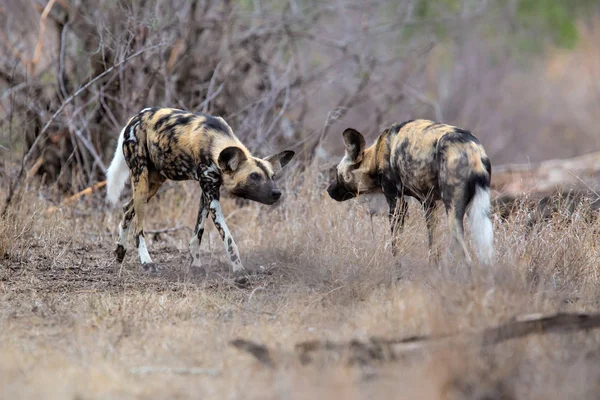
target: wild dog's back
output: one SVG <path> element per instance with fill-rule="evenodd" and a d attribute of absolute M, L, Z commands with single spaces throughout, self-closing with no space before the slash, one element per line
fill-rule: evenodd
<path fill-rule="evenodd" d="M 483 147 L 477 138 L 468 131 L 463 130 L 459 128 L 454 128 L 454 130 L 444 135 L 439 141 L 437 147 L 436 156 L 440 164 L 446 164 L 448 173 L 442 169 L 440 179 L 450 184 L 457 184 L 466 176 L 470 176 L 476 180 L 483 180 L 482 185 L 489 186 L 491 177 L 491 163 Z"/>
<path fill-rule="evenodd" d="M 390 129 L 390 165 L 393 173 L 401 179 L 405 190 L 422 200 L 427 196 L 434 195 L 438 186 L 438 169 L 435 162 L 436 158 L 436 149 L 439 139 L 455 129 L 451 126 L 424 119 L 419 119 L 393 125 Z"/>
<path fill-rule="evenodd" d="M 149 108 L 143 110 L 129 121 L 126 132 L 130 129 L 134 130 L 134 137 L 142 143 L 146 142 L 146 147 L 141 147 L 140 151 L 147 151 L 154 168 L 159 171 L 165 177 L 172 180 L 178 180 L 199 179 L 196 175 L 197 166 L 201 164 L 207 165 L 212 161 L 216 166 L 218 156 L 223 149 L 230 146 L 238 147 L 250 158 L 250 153 L 233 132 L 230 126 L 221 118 L 199 113 L 194 113 L 172 108 Z"/>

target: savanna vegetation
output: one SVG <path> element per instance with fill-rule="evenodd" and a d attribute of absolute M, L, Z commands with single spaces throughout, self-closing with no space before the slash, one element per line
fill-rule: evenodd
<path fill-rule="evenodd" d="M 439 213 L 438 242 L 443 252 L 440 265 L 428 264 L 426 227 L 419 205 L 411 203 L 397 258 L 391 255 L 386 211 L 381 198 L 364 198 L 338 204 L 326 195 L 329 172 L 342 156 L 341 131 L 351 125 L 372 139 L 392 122 L 427 117 L 463 127 L 478 135 L 494 165 L 572 156 L 600 149 L 597 106 L 600 99 L 600 9 L 596 1 L 390 0 L 320 2 L 308 0 L 166 1 L 4 0 L 0 7 L 0 335 L 0 397 L 14 399 L 269 398 L 594 399 L 600 390 L 600 332 L 594 331 L 529 336 L 485 347 L 468 341 L 439 346 L 391 361 L 351 365 L 335 355 L 306 365 L 292 355 L 296 343 L 312 339 L 337 341 L 469 333 L 509 321 L 523 313 L 594 312 L 600 307 L 598 227 L 588 208 L 595 198 L 580 199 L 567 210 L 559 206 L 543 221 L 531 226 L 531 209 L 518 203 L 509 214 L 494 212 L 495 264 L 488 268 L 454 263 L 447 250 L 450 241 L 443 211 Z M 207 277 L 189 270 L 188 244 L 196 217 L 199 193 L 197 182 L 168 182 L 150 203 L 147 226 L 150 252 L 161 269 L 157 277 L 141 274 L 136 252 L 129 251 L 122 265 L 112 257 L 121 211 L 105 204 L 103 181 L 120 130 L 130 116 L 148 106 L 172 106 L 223 116 L 255 155 L 263 156 L 289 148 L 298 154 L 278 180 L 285 198 L 274 207 L 239 201 L 224 194 L 223 207 L 245 265 L 255 271 L 244 288 L 232 282 L 220 237 L 209 222 L 202 247 Z M 229 344 L 240 337 L 273 348 L 274 366 L 270 368 Z"/>

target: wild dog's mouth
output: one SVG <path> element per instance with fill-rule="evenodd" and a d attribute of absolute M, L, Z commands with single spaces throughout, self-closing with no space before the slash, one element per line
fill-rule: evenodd
<path fill-rule="evenodd" d="M 329 196 L 336 201 L 341 202 L 357 197 L 359 193 L 356 191 L 350 190 L 336 181 L 331 183 L 327 189 Z"/>
<path fill-rule="evenodd" d="M 230 193 L 238 197 L 268 205 L 272 205 L 280 201 L 282 196 L 282 192 L 278 189 L 271 189 L 268 193 L 255 191 L 239 190 L 234 190 Z"/>

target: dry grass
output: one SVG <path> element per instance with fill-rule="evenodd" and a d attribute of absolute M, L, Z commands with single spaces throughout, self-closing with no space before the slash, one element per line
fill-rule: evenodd
<path fill-rule="evenodd" d="M 341 340 L 376 335 L 394 337 L 474 330 L 502 322 L 524 312 L 597 311 L 600 297 L 595 227 L 586 222 L 580 209 L 570 217 L 559 214 L 527 233 L 527 211 L 522 209 L 508 221 L 495 220 L 497 264 L 489 270 L 474 269 L 470 277 L 462 266 L 444 262 L 439 269 L 427 265 L 425 228 L 420 210 L 413 204 L 401 242 L 403 255 L 394 260 L 386 246 L 389 240 L 386 216 L 376 215 L 371 219 L 365 206 L 353 201 L 339 204 L 326 197 L 320 176 L 313 172 L 284 177 L 285 202 L 274 207 L 251 204 L 240 209 L 232 199 L 223 199 L 224 209 L 247 268 L 263 266 L 272 274 L 255 276 L 249 288 L 241 289 L 226 283 L 227 265 L 220 239 L 211 224 L 202 247 L 210 276 L 201 278 L 188 273 L 187 243 L 197 210 L 198 189 L 192 184 L 168 184 L 151 204 L 149 230 L 182 225 L 185 229 L 150 237 L 150 252 L 163 269 L 159 277 L 145 277 L 138 270 L 137 254 L 131 248 L 122 267 L 111 258 L 120 211 L 106 209 L 99 198 L 88 199 L 49 216 L 43 211 L 52 205 L 33 190 L 0 223 L 0 249 L 7 255 L 0 262 L 0 397 L 13 399 L 248 398 L 372 398 L 431 399 L 594 398 L 600 388 L 600 332 L 593 332 L 517 339 L 489 349 L 467 346 L 438 350 L 389 364 L 362 368 L 333 363 L 303 366 L 293 359 L 282 359 L 272 371 L 227 344 L 238 336 L 290 351 L 297 341 L 315 338 Z M 445 216 L 440 212 L 439 238 L 444 249 L 447 245 Z"/>

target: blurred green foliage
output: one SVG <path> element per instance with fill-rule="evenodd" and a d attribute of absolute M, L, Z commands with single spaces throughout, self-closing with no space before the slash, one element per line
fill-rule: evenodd
<path fill-rule="evenodd" d="M 578 39 L 576 22 L 578 18 L 584 15 L 594 7 L 598 5 L 598 0 L 518 0 L 517 5 L 516 12 L 514 16 L 518 25 L 525 28 L 532 35 L 542 35 L 550 39 L 551 43 L 559 47 L 570 48 L 574 47 Z M 537 50 L 535 47 L 531 50 Z"/>
<path fill-rule="evenodd" d="M 597 14 L 600 2 L 595 0 L 493 0 L 488 3 L 483 14 L 473 19 L 472 24 L 483 23 L 486 27 L 485 31 L 487 35 L 496 36 L 500 35 L 514 45 L 516 50 L 528 52 L 536 52 L 542 50 L 545 43 L 565 48 L 573 48 L 577 42 L 578 36 L 577 23 L 580 18 L 590 14 Z M 477 8 L 481 6 L 481 1 L 457 0 L 418 0 L 414 14 L 416 19 L 431 22 L 434 33 L 443 38 L 447 36 L 449 26 L 453 23 L 452 18 L 476 13 Z M 419 29 L 410 29 L 404 33 L 412 34 Z M 510 29 L 506 29 L 506 21 Z"/>

